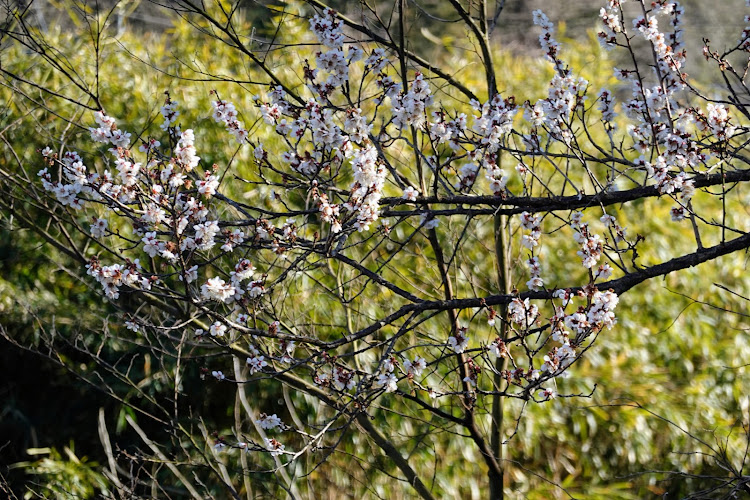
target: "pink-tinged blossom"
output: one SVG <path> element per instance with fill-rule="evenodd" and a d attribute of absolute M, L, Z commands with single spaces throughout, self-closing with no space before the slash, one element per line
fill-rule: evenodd
<path fill-rule="evenodd" d="M 521 243 L 525 248 L 532 249 L 539 244 L 539 240 L 541 236 L 541 217 L 534 215 L 524 211 L 521 215 L 521 224 L 522 228 L 530 231 L 530 234 L 523 234 L 522 237 Z"/>
<path fill-rule="evenodd" d="M 174 128 L 177 118 L 181 115 L 177 108 L 177 102 L 173 100 L 167 95 L 165 103 L 160 110 L 163 118 L 163 122 L 160 126 L 161 129 L 165 131 L 170 128 Z"/>
<path fill-rule="evenodd" d="M 383 361 L 381 366 L 381 370 L 385 372 L 393 372 L 397 364 L 395 358 L 391 356 L 384 360 Z"/>
<path fill-rule="evenodd" d="M 710 103 L 706 106 L 708 111 L 707 118 L 707 123 L 709 128 L 715 137 L 720 140 L 726 140 L 734 135 L 736 128 L 729 123 L 730 118 L 726 107 L 722 104 L 716 104 Z"/>
<path fill-rule="evenodd" d="M 261 413 L 257 422 L 263 430 L 272 430 L 280 427 L 283 429 L 284 426 L 281 420 L 276 414 L 268 415 L 264 413 Z"/>
<path fill-rule="evenodd" d="M 377 149 L 369 144 L 366 148 L 359 149 L 354 153 L 351 163 L 354 177 L 350 199 L 345 205 L 348 209 L 357 213 L 357 219 L 354 225 L 360 232 L 369 229 L 370 225 L 378 219 L 380 212 L 379 202 L 381 197 L 387 171 L 384 165 L 379 161 Z"/>
<path fill-rule="evenodd" d="M 349 135 L 349 139 L 359 144 L 363 143 L 368 138 L 373 124 L 368 124 L 366 117 L 362 115 L 361 109 L 357 108 L 347 108 L 343 130 Z"/>
<path fill-rule="evenodd" d="M 553 341 L 559 342 L 562 344 L 570 344 L 570 333 L 563 328 L 565 315 L 563 307 L 555 307 L 556 312 L 554 318 L 552 319 L 553 325 L 553 329 L 551 333 L 551 337 Z"/>
<path fill-rule="evenodd" d="M 216 189 L 219 185 L 219 181 L 217 177 L 207 172 L 204 179 L 197 181 L 196 185 L 199 193 L 203 195 L 208 198 L 216 193 Z"/>
<path fill-rule="evenodd" d="M 218 221 L 208 221 L 206 222 L 197 224 L 193 226 L 195 236 L 194 237 L 197 248 L 201 250 L 208 250 L 215 246 L 215 237 L 219 232 L 219 228 Z"/>
<path fill-rule="evenodd" d="M 519 298 L 514 298 L 510 303 L 508 307 L 508 311 L 511 321 L 526 329 L 530 327 L 536 320 L 539 314 L 538 307 L 530 302 L 528 298 L 524 299 L 523 301 Z"/>
<path fill-rule="evenodd" d="M 569 144 L 572 137 L 572 133 L 567 125 L 571 118 L 573 112 L 580 103 L 585 99 L 584 95 L 588 82 L 581 78 L 574 78 L 566 73 L 562 75 L 558 73 L 554 75 L 550 83 L 547 98 L 540 101 L 544 114 L 544 123 L 554 138 Z"/>
<path fill-rule="evenodd" d="M 282 112 L 282 108 L 276 104 L 261 104 L 260 107 L 261 115 L 266 123 L 270 125 L 275 123 L 281 116 Z"/>
<path fill-rule="evenodd" d="M 488 349 L 493 356 L 497 358 L 506 358 L 510 356 L 508 345 L 499 337 L 489 344 Z"/>
<path fill-rule="evenodd" d="M 423 371 L 427 367 L 425 359 L 416 355 L 413 361 L 406 359 L 403 363 L 404 370 L 406 371 L 408 376 L 413 377 L 420 377 Z"/>
<path fill-rule="evenodd" d="M 570 290 L 564 289 L 558 289 L 553 292 L 553 297 L 561 300 L 563 307 L 566 307 L 571 301 L 573 296 Z"/>
<path fill-rule="evenodd" d="M 196 155 L 196 150 L 194 146 L 195 137 L 192 129 L 187 129 L 182 133 L 174 151 L 176 160 L 182 168 L 189 172 L 193 170 L 198 164 L 201 158 Z"/>
<path fill-rule="evenodd" d="M 248 357 L 246 361 L 249 367 L 251 375 L 252 374 L 262 371 L 264 367 L 268 366 L 268 364 L 265 360 L 265 357 L 262 355 L 257 355 L 252 357 Z"/>
<path fill-rule="evenodd" d="M 368 57 L 365 61 L 365 69 L 378 73 L 386 66 L 388 62 L 383 48 L 375 48 Z"/>
<path fill-rule="evenodd" d="M 289 364 L 294 360 L 294 354 L 296 347 L 295 341 L 285 340 L 281 340 L 280 343 L 279 349 L 281 353 L 281 362 Z"/>
<path fill-rule="evenodd" d="M 545 372 L 553 376 L 557 376 L 561 374 L 563 370 L 575 361 L 576 357 L 575 350 L 567 344 L 555 348 L 543 357 L 544 362 L 541 368 L 541 372 Z"/>
<path fill-rule="evenodd" d="M 610 329 L 615 325 L 616 319 L 613 311 L 616 307 L 619 301 L 617 294 L 612 291 L 606 291 L 604 292 L 596 291 L 591 298 L 591 305 L 587 314 L 587 320 L 593 327 L 602 328 L 606 327 Z"/>
<path fill-rule="evenodd" d="M 150 203 L 147 205 L 141 220 L 148 226 L 153 227 L 157 226 L 164 221 L 168 220 L 166 214 L 165 210 L 155 203 Z"/>
<path fill-rule="evenodd" d="M 405 200 L 415 202 L 420 192 L 411 186 L 407 186 L 403 191 L 403 193 L 402 198 Z"/>
<path fill-rule="evenodd" d="M 500 196 L 504 194 L 508 180 L 508 177 L 502 169 L 495 167 L 488 167 L 485 176 L 489 183 L 490 190 L 494 196 Z"/>
<path fill-rule="evenodd" d="M 157 149 L 161 146 L 161 142 L 153 138 L 149 138 L 148 140 L 142 142 L 141 146 L 138 148 L 140 152 L 146 153 L 150 153 L 159 150 Z"/>
<path fill-rule="evenodd" d="M 201 294 L 205 299 L 223 302 L 228 302 L 235 293 L 235 289 L 232 285 L 228 284 L 222 279 L 218 277 L 207 279 L 207 282 L 201 286 Z"/>
<path fill-rule="evenodd" d="M 595 267 L 601 257 L 603 250 L 603 244 L 599 235 L 590 233 L 588 223 L 582 222 L 582 212 L 576 212 L 571 215 L 570 224 L 572 228 L 576 230 L 573 236 L 575 241 L 582 247 L 577 253 L 581 258 L 583 266 L 589 269 Z"/>
<path fill-rule="evenodd" d="M 621 242 L 625 240 L 626 229 L 619 225 L 616 218 L 612 215 L 604 214 L 599 220 L 614 234 L 615 242 Z"/>
<path fill-rule="evenodd" d="M 271 456 L 275 457 L 283 454 L 285 450 L 285 446 L 275 439 L 271 438 L 271 439 L 265 437 L 266 447 L 270 452 Z"/>
<path fill-rule="evenodd" d="M 454 352 L 459 353 L 463 353 L 468 345 L 469 340 L 467 332 L 469 328 L 465 327 L 459 327 L 455 335 L 448 338 L 448 345 Z"/>
<path fill-rule="evenodd" d="M 91 137 L 94 141 L 104 143 L 110 143 L 117 148 L 127 148 L 129 145 L 131 134 L 127 132 L 118 129 L 114 118 L 106 115 L 102 110 L 95 113 L 95 118 L 98 128 L 89 128 Z"/>
<path fill-rule="evenodd" d="M 341 391 L 349 390 L 355 387 L 356 385 L 355 373 L 340 366 L 334 366 L 332 370 L 332 378 L 333 386 L 336 390 Z"/>
<path fill-rule="evenodd" d="M 221 246 L 221 250 L 228 252 L 233 251 L 237 246 L 241 245 L 244 241 L 245 233 L 236 227 L 232 232 L 225 235 L 226 239 L 224 244 Z"/>
<path fill-rule="evenodd" d="M 170 187 L 175 188 L 179 187 L 185 184 L 185 179 L 187 178 L 184 173 L 179 172 L 175 172 L 174 167 L 177 166 L 173 163 L 168 163 L 170 164 L 165 165 L 161 172 L 159 176 L 162 182 L 168 183 Z"/>
<path fill-rule="evenodd" d="M 584 333 L 588 331 L 591 326 L 588 320 L 584 309 L 580 308 L 577 312 L 567 316 L 564 319 L 564 323 L 567 328 L 573 330 L 577 333 Z"/>
<path fill-rule="evenodd" d="M 526 262 L 531 274 L 530 278 L 526 284 L 531 290 L 540 290 L 544 285 L 543 281 L 541 277 L 541 269 L 540 262 L 538 257 L 530 257 Z"/>
<path fill-rule="evenodd" d="M 594 275 L 595 279 L 607 280 L 611 277 L 613 273 L 613 269 L 609 264 L 605 263 L 605 264 L 600 265 L 597 271 Z"/>
<path fill-rule="evenodd" d="M 133 163 L 123 158 L 118 158 L 115 162 L 115 166 L 119 174 L 121 181 L 124 186 L 134 186 L 137 182 L 141 167 L 141 163 Z"/>
<path fill-rule="evenodd" d="M 430 138 L 438 144 L 447 144 L 452 150 L 457 151 L 461 149 L 460 139 L 466 133 L 467 127 L 467 116 L 463 113 L 458 113 L 455 119 L 450 120 L 448 114 L 441 110 L 432 112 L 432 117 L 433 121 L 429 124 L 429 132 Z"/>
<path fill-rule="evenodd" d="M 383 373 L 379 374 L 376 382 L 378 386 L 384 387 L 387 392 L 395 392 L 398 388 L 397 384 L 398 380 L 394 373 L 388 372 L 390 373 Z"/>
<path fill-rule="evenodd" d="M 600 92 L 599 97 L 599 110 L 602 115 L 602 119 L 608 122 L 612 123 L 614 120 L 616 115 L 615 114 L 612 93 L 608 90 L 605 89 Z"/>
<path fill-rule="evenodd" d="M 538 397 L 543 400 L 546 401 L 553 399 L 557 396 L 557 392 L 551 389 L 543 389 L 538 392 Z"/>
<path fill-rule="evenodd" d="M 255 271 L 254 265 L 247 259 L 241 259 L 235 266 L 234 271 L 231 272 L 230 275 L 232 283 L 236 285 L 241 282 L 252 277 Z"/>
<path fill-rule="evenodd" d="M 216 337 L 223 337 L 227 331 L 227 326 L 219 321 L 213 323 L 210 327 L 209 332 L 211 336 Z"/>
<path fill-rule="evenodd" d="M 458 180 L 454 183 L 454 187 L 460 191 L 465 192 L 470 190 L 474 184 L 479 168 L 475 163 L 466 163 L 458 170 Z"/>
<path fill-rule="evenodd" d="M 493 154 L 500 148 L 502 138 L 512 129 L 514 116 L 517 112 L 517 106 L 512 98 L 504 99 L 497 93 L 492 99 L 481 106 L 481 115 L 475 117 L 472 127 L 472 131 L 478 135 L 479 143 L 488 154 Z"/>
<path fill-rule="evenodd" d="M 466 370 L 468 373 L 462 380 L 466 383 L 471 387 L 476 387 L 481 370 L 481 366 L 475 363 L 473 359 L 469 358 L 466 362 Z"/>
<path fill-rule="evenodd" d="M 672 208 L 670 212 L 672 222 L 678 222 L 683 220 L 687 217 L 687 212 L 683 206 L 677 206 Z"/>
<path fill-rule="evenodd" d="M 429 87 L 422 74 L 417 72 L 408 91 L 397 96 L 392 101 L 392 108 L 394 124 L 400 129 L 412 126 L 419 129 L 424 128 L 426 121 L 426 109 L 432 104 L 432 97 Z"/>
<path fill-rule="evenodd" d="M 243 124 L 237 118 L 237 112 L 233 103 L 221 100 L 212 101 L 213 112 L 212 113 L 212 118 L 218 123 L 223 123 L 229 132 L 234 136 L 237 143 L 242 145 L 248 137 L 248 131 L 244 129 Z"/>
<path fill-rule="evenodd" d="M 533 215 L 528 212 L 523 212 L 521 215 L 521 224 L 524 229 L 529 230 L 534 230 L 539 227 L 541 221 L 541 217 L 537 215 Z"/>
<path fill-rule="evenodd" d="M 186 270 L 185 272 L 185 276 L 187 280 L 187 283 L 191 283 L 198 279 L 198 265 L 194 265 Z M 183 276 L 181 274 L 178 278 L 182 281 L 183 280 Z"/>
<path fill-rule="evenodd" d="M 616 45 L 616 35 L 623 32 L 618 9 L 620 6 L 610 6 L 600 8 L 600 18 L 604 26 L 604 30 L 598 33 L 598 38 L 603 47 L 610 49 Z"/>
<path fill-rule="evenodd" d="M 600 219 L 601 222 L 608 228 L 616 224 L 616 220 L 613 216 L 606 214 L 604 214 Z"/>
<path fill-rule="evenodd" d="M 161 251 L 164 245 L 164 244 L 157 239 L 156 232 L 147 232 L 142 239 L 142 243 L 144 244 L 143 250 L 151 257 L 156 257 Z"/>
<path fill-rule="evenodd" d="M 318 69 L 328 73 L 328 78 L 325 83 L 327 86 L 336 87 L 345 84 L 349 79 L 349 69 L 348 62 L 342 49 L 334 49 L 324 52 L 320 52 L 316 53 L 316 62 Z"/>
<path fill-rule="evenodd" d="M 336 18 L 336 12 L 331 9 L 326 9 L 322 15 L 315 15 L 309 22 L 311 30 L 320 43 L 331 49 L 339 49 L 343 44 L 344 36 L 342 26 L 342 22 Z"/>
<path fill-rule="evenodd" d="M 539 43 L 546 56 L 555 64 L 555 68 L 558 72 L 562 72 L 565 70 L 561 62 L 558 57 L 560 46 L 553 36 L 554 27 L 542 10 L 536 10 L 532 12 L 534 24 L 539 26 L 542 28 L 542 32 L 539 37 Z"/>
<path fill-rule="evenodd" d="M 91 224 L 90 229 L 91 235 L 96 238 L 100 238 L 106 236 L 107 231 L 108 227 L 108 220 L 99 218 L 94 218 Z"/>
<path fill-rule="evenodd" d="M 541 126 L 545 123 L 545 115 L 543 101 L 539 101 L 532 106 L 530 104 L 525 107 L 524 118 L 534 126 L 536 127 Z"/>
<path fill-rule="evenodd" d="M 122 286 L 139 287 L 143 289 L 147 289 L 151 286 L 149 280 L 142 278 L 140 274 L 140 265 L 138 260 L 132 262 L 126 261 L 126 265 L 117 264 L 113 264 L 109 266 L 101 266 L 99 262 L 96 258 L 92 258 L 86 266 L 87 274 L 93 277 L 101 284 L 106 296 L 113 300 L 119 298 L 119 291 Z"/>

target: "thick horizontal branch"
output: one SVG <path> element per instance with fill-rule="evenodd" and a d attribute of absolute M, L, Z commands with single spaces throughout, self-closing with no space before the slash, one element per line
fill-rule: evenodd
<path fill-rule="evenodd" d="M 420 196 L 413 202 L 401 198 L 389 197 L 380 199 L 381 205 L 394 206 L 410 204 L 432 204 L 500 207 L 511 207 L 513 208 L 475 209 L 462 209 L 461 214 L 481 215 L 486 214 L 503 214 L 510 215 L 524 212 L 549 212 L 561 210 L 570 210 L 594 206 L 606 206 L 633 201 L 645 198 L 663 196 L 656 186 L 644 186 L 620 191 L 605 191 L 590 195 L 577 195 L 554 197 L 536 197 L 514 196 L 509 197 L 460 195 L 452 196 Z M 692 178 L 696 189 L 724 184 L 750 181 L 750 169 L 745 169 L 707 175 L 697 175 Z M 383 216 L 406 216 L 424 213 L 426 210 L 383 210 Z M 446 209 L 445 214 L 455 214 L 456 210 Z M 439 216 L 441 211 L 429 211 Z"/>
<path fill-rule="evenodd" d="M 468 298 L 436 301 L 426 301 L 406 305 L 379 321 L 353 334 L 328 344 L 328 348 L 334 348 L 375 333 L 384 326 L 390 324 L 407 315 L 415 312 L 455 310 L 478 308 L 511 303 L 514 298 L 545 300 L 552 299 L 553 289 L 543 291 L 529 291 L 517 295 L 509 294 L 492 295 L 485 297 Z M 612 290 L 619 295 L 647 280 L 701 264 L 740 250 L 750 248 L 750 232 L 733 240 L 708 248 L 699 249 L 695 252 L 672 259 L 666 262 L 629 273 L 620 278 L 598 284 L 597 287 L 602 290 Z M 584 287 L 570 287 L 573 294 Z"/>

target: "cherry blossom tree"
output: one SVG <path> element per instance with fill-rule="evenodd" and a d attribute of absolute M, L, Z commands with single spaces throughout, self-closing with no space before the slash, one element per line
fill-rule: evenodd
<path fill-rule="evenodd" d="M 391 434 L 390 417 L 429 433 L 450 432 L 460 445 L 476 449 L 487 477 L 487 497 L 504 497 L 505 454 L 529 405 L 552 405 L 551 400 L 587 398 L 597 389 L 576 384 L 576 365 L 616 327 L 623 294 L 643 283 L 750 247 L 744 216 L 727 205 L 733 190 L 750 179 L 746 155 L 749 29 L 737 34 L 736 45 L 720 53 L 705 41 L 704 57 L 716 63 L 722 93 L 695 84 L 684 71 L 683 8 L 676 1 L 603 0 L 598 41 L 621 55 L 612 88 L 595 88 L 570 68 L 552 22 L 541 10 L 532 14 L 542 50 L 553 72 L 545 94 L 523 102 L 502 91 L 504 77 L 495 70 L 492 36 L 505 3 L 449 1 L 474 50 L 466 56 L 485 79 L 481 88 L 466 84 L 459 70 L 430 61 L 409 46 L 405 0 L 395 1 L 392 13 L 365 4 L 350 17 L 314 0 L 295 13 L 306 17 L 305 45 L 248 37 L 235 25 L 236 4 L 176 0 L 172 8 L 198 29 L 241 52 L 263 78 L 238 84 L 244 91 L 233 101 L 215 91 L 194 102 L 181 102 L 167 90 L 158 118 L 128 128 L 106 111 L 109 98 L 90 85 L 78 101 L 90 126 L 82 153 L 64 142 L 39 151 L 37 174 L 7 173 L 8 182 L 28 187 L 28 199 L 48 213 L 61 238 L 37 225 L 39 232 L 77 260 L 88 281 L 117 309 L 128 340 L 163 360 L 164 379 L 174 392 L 169 400 L 146 399 L 141 415 L 169 426 L 176 442 L 192 440 L 193 451 L 178 447 L 167 457 L 131 416 L 127 420 L 152 455 L 163 462 L 196 499 L 204 484 L 184 474 L 199 463 L 229 496 L 251 495 L 253 474 L 270 472 L 294 499 L 302 495 L 304 478 L 355 433 L 375 445 L 417 496 L 439 498 L 434 481 L 409 458 L 421 445 Z M 231 435 L 215 435 L 184 405 L 181 378 L 197 362 L 209 397 L 217 386 L 232 386 L 237 396 Z M 198 107 L 224 130 L 225 144 L 233 144 L 233 156 L 217 155 L 201 138 L 201 125 L 182 119 L 186 109 Z M 667 234 L 691 235 L 684 245 L 656 252 L 640 224 L 654 216 Z M 273 54 L 297 50 L 299 65 L 291 70 L 274 65 Z M 748 490 L 741 468 L 733 468 L 726 489 Z M 283 399 L 283 410 L 252 397 L 257 390 Z M 8 29 L 4 35 L 29 42 L 34 33 Z M 128 379 L 127 368 L 102 366 Z M 78 347 L 96 359 L 95 349 Z M 42 57 L 54 57 L 29 44 Z"/>

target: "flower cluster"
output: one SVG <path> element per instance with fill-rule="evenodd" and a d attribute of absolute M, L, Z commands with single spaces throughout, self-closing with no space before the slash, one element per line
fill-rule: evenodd
<path fill-rule="evenodd" d="M 355 373 L 338 364 L 332 364 L 330 372 L 326 371 L 318 372 L 314 378 L 314 382 L 319 385 L 324 386 L 331 387 L 338 391 L 347 391 L 352 389 L 357 385 L 357 381 L 355 377 Z"/>
<path fill-rule="evenodd" d="M 422 74 L 417 72 L 408 91 L 404 93 L 400 93 L 392 99 L 392 108 L 394 124 L 400 129 L 410 126 L 420 129 L 424 127 L 427 120 L 426 110 L 432 104 L 432 98 L 430 89 Z"/>
<path fill-rule="evenodd" d="M 85 196 L 95 200 L 100 198 L 95 186 L 99 179 L 99 175 L 94 172 L 89 173 L 78 153 L 72 151 L 66 152 L 64 156 L 60 159 L 54 154 L 50 148 L 45 148 L 42 153 L 48 166 L 60 165 L 64 177 L 59 181 L 54 180 L 47 167 L 38 172 L 42 185 L 45 190 L 54 194 L 57 201 L 63 206 L 67 206 L 79 211 L 85 206 L 85 200 L 79 196 Z"/>
<path fill-rule="evenodd" d="M 465 163 L 460 169 L 458 173 L 458 179 L 453 186 L 460 191 L 469 191 L 475 182 L 479 167 L 473 163 Z"/>
<path fill-rule="evenodd" d="M 242 122 L 238 121 L 236 107 L 230 102 L 220 100 L 212 102 L 213 109 L 212 118 L 218 123 L 223 123 L 227 129 L 235 138 L 238 144 L 244 144 L 248 137 L 248 131 L 244 129 Z"/>
<path fill-rule="evenodd" d="M 113 264 L 109 266 L 101 266 L 97 258 L 93 256 L 86 266 L 87 274 L 97 280 L 102 286 L 104 292 L 107 297 L 113 300 L 118 298 L 121 286 L 127 286 L 137 290 L 150 290 L 152 285 L 158 281 L 157 277 L 144 275 L 138 259 L 132 262 L 128 261 L 124 264 Z"/>
<path fill-rule="evenodd" d="M 572 140 L 573 132 L 569 125 L 572 115 L 576 108 L 582 104 L 585 99 L 585 91 L 589 83 L 584 78 L 574 78 L 566 72 L 562 74 L 556 74 L 551 80 L 548 92 L 548 97 L 537 102 L 532 109 L 525 113 L 534 126 L 545 125 L 553 137 L 567 144 Z"/>
<path fill-rule="evenodd" d="M 544 12 L 540 10 L 535 10 L 533 13 L 533 20 L 534 24 L 540 26 L 542 30 L 542 32 L 539 37 L 539 41 L 542 49 L 547 57 L 555 64 L 555 67 L 558 72 L 563 72 L 564 69 L 558 55 L 560 49 L 560 45 L 555 39 L 553 35 L 554 27 Z"/>
<path fill-rule="evenodd" d="M 603 243 L 599 235 L 590 231 L 588 223 L 582 222 L 583 213 L 579 212 L 575 212 L 571 217 L 571 227 L 575 230 L 574 235 L 574 239 L 582 248 L 576 253 L 581 257 L 583 266 L 589 269 L 593 268 L 598 262 L 601 257 L 603 249 Z"/>
<path fill-rule="evenodd" d="M 508 312 L 510 321 L 520 326 L 525 330 L 528 330 L 536 321 L 539 315 L 539 309 L 535 304 L 531 304 L 528 298 L 522 300 L 519 298 L 513 298 L 508 307 Z"/>
<path fill-rule="evenodd" d="M 265 430 L 272 430 L 278 428 L 284 429 L 284 425 L 280 418 L 276 414 L 268 415 L 264 413 L 261 413 L 257 421 L 261 428 Z"/>
<path fill-rule="evenodd" d="M 532 249 L 539 244 L 539 240 L 541 236 L 541 216 L 531 214 L 527 212 L 523 212 L 521 215 L 521 227 L 531 232 L 528 234 L 523 234 L 521 242 L 525 248 Z"/>
<path fill-rule="evenodd" d="M 407 376 L 411 379 L 420 377 L 427 364 L 425 359 L 419 356 L 415 356 L 413 360 L 406 359 L 403 363 L 403 367 L 406 372 Z"/>
<path fill-rule="evenodd" d="M 465 327 L 459 327 L 456 332 L 454 336 L 450 336 L 448 339 L 448 346 L 456 353 L 463 353 L 468 345 L 469 339 L 467 333 L 469 328 Z"/>
<path fill-rule="evenodd" d="M 396 365 L 396 361 L 393 357 L 385 359 L 381 366 L 381 370 L 376 381 L 376 385 L 383 387 L 386 392 L 395 392 L 398 388 L 397 384 L 398 382 L 398 378 L 394 372 Z"/>
<path fill-rule="evenodd" d="M 488 348 L 490 353 L 494 356 L 498 358 L 506 358 L 510 356 L 509 347 L 502 339 L 498 337 L 494 341 L 489 344 Z"/>
<path fill-rule="evenodd" d="M 533 290 L 537 290 L 541 289 L 544 285 L 543 281 L 541 277 L 541 271 L 540 262 L 538 257 L 530 257 L 526 262 L 529 268 L 531 276 L 526 284 L 529 288 Z"/>
<path fill-rule="evenodd" d="M 607 6 L 600 9 L 600 18 L 604 26 L 604 30 L 597 33 L 601 45 L 608 49 L 613 48 L 616 44 L 616 35 L 622 32 L 621 16 L 620 9 L 620 2 L 610 2 Z"/>
<path fill-rule="evenodd" d="M 467 116 L 463 113 L 459 113 L 455 119 L 450 119 L 449 115 L 443 111 L 434 111 L 432 114 L 432 120 L 429 124 L 429 137 L 437 144 L 447 144 L 453 151 L 457 151 L 461 149 L 460 138 L 465 135 L 467 127 Z"/>
<path fill-rule="evenodd" d="M 98 126 L 97 128 L 89 128 L 91 137 L 94 141 L 108 144 L 112 144 L 116 148 L 127 148 L 130 143 L 131 134 L 125 131 L 118 129 L 115 119 L 107 115 L 102 110 L 95 113 L 95 120 Z"/>
<path fill-rule="evenodd" d="M 480 116 L 476 116 L 471 130 L 479 137 L 474 138 L 472 142 L 479 146 L 479 154 L 475 153 L 472 159 L 481 162 L 483 166 L 488 160 L 493 166 L 497 163 L 495 154 L 501 146 L 501 142 L 504 136 L 509 133 L 512 127 L 514 117 L 518 110 L 513 98 L 504 98 L 496 93 L 491 100 L 480 106 L 478 102 L 473 102 L 473 107 L 481 112 Z"/>
<path fill-rule="evenodd" d="M 164 105 L 159 109 L 163 118 L 163 122 L 160 126 L 161 130 L 167 131 L 171 128 L 175 130 L 178 134 L 180 130 L 175 127 L 176 121 L 180 114 L 179 110 L 177 108 L 178 103 L 171 99 L 169 93 L 167 93 Z M 148 150 L 157 148 L 161 145 L 158 141 L 152 140 L 142 152 L 148 152 Z"/>
<path fill-rule="evenodd" d="M 351 188 L 351 197 L 344 207 L 353 212 L 357 212 L 357 219 L 353 226 L 360 231 L 365 231 L 369 229 L 370 225 L 378 219 L 380 211 L 379 203 L 384 185 L 387 172 L 385 165 L 379 161 L 377 149 L 371 145 L 359 149 L 353 154 L 351 162 L 354 178 Z"/>

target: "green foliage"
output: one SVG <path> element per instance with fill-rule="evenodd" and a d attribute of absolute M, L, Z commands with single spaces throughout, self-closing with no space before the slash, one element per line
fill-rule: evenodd
<path fill-rule="evenodd" d="M 108 479 L 99 471 L 99 464 L 84 457 L 77 457 L 72 444 L 63 448 L 63 453 L 54 448 L 31 448 L 26 451 L 31 457 L 42 457 L 33 461 L 14 464 L 13 468 L 23 468 L 32 478 L 29 482 L 29 489 L 24 495 L 24 499 L 41 498 L 76 498 L 87 499 L 94 498 L 97 494 L 102 495 L 108 492 L 110 487 Z"/>

